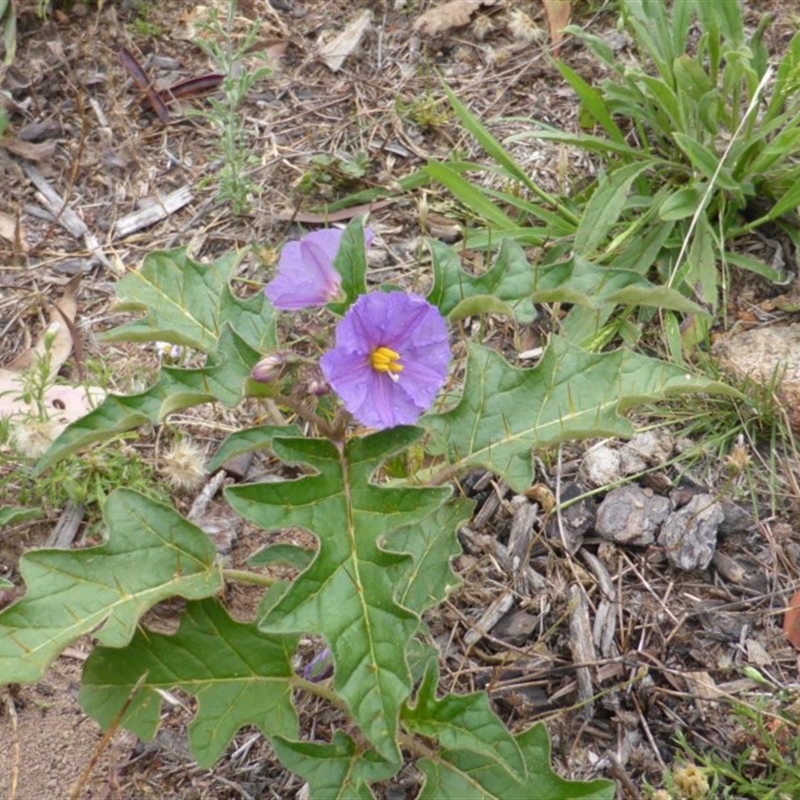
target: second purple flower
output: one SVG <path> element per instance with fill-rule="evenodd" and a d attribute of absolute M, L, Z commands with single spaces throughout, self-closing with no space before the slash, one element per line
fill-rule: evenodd
<path fill-rule="evenodd" d="M 446 377 L 450 354 L 446 324 L 439 311 L 420 296 L 398 292 L 363 294 L 351 307 L 336 327 L 334 348 L 323 356 L 320 363 L 323 373 L 346 407 L 360 423 L 368 427 L 380 429 L 415 423 L 421 414 L 431 406 Z"/>
<path fill-rule="evenodd" d="M 287 242 L 281 253 L 276 276 L 265 286 L 265 292 L 274 307 L 281 310 L 296 310 L 323 305 L 336 299 L 340 293 L 341 277 L 332 264 L 340 248 L 344 231 L 339 229 L 325 229 L 309 233 L 299 240 Z M 372 242 L 372 231 L 368 228 L 364 230 L 366 247 Z"/>

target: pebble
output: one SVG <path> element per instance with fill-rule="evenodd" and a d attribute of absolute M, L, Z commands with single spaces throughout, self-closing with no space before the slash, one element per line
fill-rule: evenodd
<path fill-rule="evenodd" d="M 715 552 L 718 529 L 724 518 L 722 507 L 711 494 L 696 494 L 685 506 L 670 514 L 662 527 L 658 537 L 658 544 L 663 547 L 668 560 L 674 567 L 687 571 L 707 568 Z"/>
<path fill-rule="evenodd" d="M 671 508 L 668 498 L 657 495 L 636 485 L 627 485 L 611 490 L 598 508 L 595 529 L 598 534 L 617 543 L 644 546 L 651 544 L 655 541 L 656 532 L 669 515 Z"/>

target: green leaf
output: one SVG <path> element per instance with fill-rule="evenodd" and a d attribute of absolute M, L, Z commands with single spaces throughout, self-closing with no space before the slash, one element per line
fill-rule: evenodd
<path fill-rule="evenodd" d="M 40 474 L 57 460 L 89 444 L 107 439 L 113 435 L 148 423 L 157 424 L 169 414 L 185 408 L 217 400 L 231 407 L 261 386 L 249 380 L 250 371 L 260 358 L 260 353 L 254 350 L 233 331 L 228 326 L 220 338 L 217 352 L 209 356 L 206 367 L 195 369 L 183 369 L 163 367 L 155 384 L 144 392 L 132 395 L 108 395 L 98 407 L 66 428 L 37 463 L 34 474 Z"/>
<path fill-rule="evenodd" d="M 550 767 L 550 746 L 548 736 L 543 724 L 539 724 L 514 737 L 524 758 L 527 768 L 527 776 L 516 779 L 489 755 L 461 749 L 446 751 L 439 760 L 421 759 L 416 764 L 425 776 L 425 783 L 417 800 L 439 800 L 443 798 L 457 798 L 461 800 L 508 800 L 512 798 L 534 798 L 538 800 L 614 800 L 615 786 L 610 781 L 598 780 L 588 782 L 568 781 L 555 774 Z"/>
<path fill-rule="evenodd" d="M 534 284 L 534 271 L 520 245 L 512 240 L 503 238 L 492 266 L 480 276 L 473 276 L 462 269 L 460 256 L 454 249 L 436 240 L 428 240 L 427 244 L 431 252 L 434 276 L 433 286 L 427 298 L 430 303 L 437 306 L 443 315 L 450 316 L 463 300 L 489 295 L 513 307 L 517 318 L 524 323 L 532 321 L 535 315 L 532 299 Z"/>
<path fill-rule="evenodd" d="M 627 195 L 634 180 L 653 165 L 649 160 L 644 163 L 639 162 L 621 167 L 601 179 L 597 188 L 587 204 L 575 235 L 575 254 L 587 256 L 594 252 L 607 237 L 618 220 L 625 206 Z"/>
<path fill-rule="evenodd" d="M 419 689 L 414 706 L 404 708 L 401 719 L 405 729 L 415 734 L 437 740 L 446 760 L 448 751 L 457 751 L 463 755 L 472 754 L 481 759 L 487 759 L 509 773 L 513 780 L 523 780 L 526 776 L 526 764 L 519 747 L 506 727 L 493 711 L 487 694 L 483 692 L 461 695 L 447 694 L 440 701 L 435 698 L 438 681 L 438 668 L 429 668 Z"/>
<path fill-rule="evenodd" d="M 323 635 L 333 653 L 335 690 L 348 706 L 356 722 L 383 757 L 392 762 L 400 759 L 395 739 L 399 709 L 411 690 L 404 649 L 417 628 L 417 616 L 394 601 L 397 583 L 413 564 L 411 556 L 384 550 L 381 539 L 394 529 L 420 522 L 449 498 L 450 488 L 423 488 L 379 486 L 372 480 L 382 461 L 413 444 L 422 434 L 421 429 L 403 426 L 348 441 L 342 450 L 327 440 L 275 437 L 271 445 L 274 453 L 288 463 L 307 464 L 317 472 L 295 480 L 230 487 L 225 494 L 233 509 L 266 530 L 291 526 L 304 528 L 319 538 L 319 549 L 314 562 L 293 583 L 261 623 L 264 630 L 277 633 L 303 632 Z"/>
<path fill-rule="evenodd" d="M 3 37 L 5 49 L 5 56 L 4 63 L 8 65 L 14 61 L 16 51 L 17 37 L 17 19 L 14 7 L 9 3 L 4 11 L 9 11 L 3 14 L 2 22 L 3 28 Z"/>
<path fill-rule="evenodd" d="M 387 779 L 397 772 L 396 766 L 384 761 L 373 751 L 361 752 L 350 738 L 340 731 L 335 731 L 331 745 L 291 741 L 278 737 L 273 740 L 273 746 L 280 760 L 285 766 L 308 782 L 310 797 L 314 800 L 375 800 L 367 783 Z"/>
<path fill-rule="evenodd" d="M 661 219 L 667 221 L 675 221 L 692 217 L 700 206 L 707 187 L 706 183 L 700 182 L 690 186 L 676 191 L 669 196 L 661 205 L 658 212 Z"/>
<path fill-rule="evenodd" d="M 565 213 L 557 198 L 544 191 L 514 159 L 502 145 L 488 130 L 474 114 L 459 100 L 455 94 L 447 85 L 443 84 L 444 90 L 455 112 L 466 131 L 470 133 L 492 162 L 498 165 L 508 177 L 519 182 L 530 190 L 540 201 L 556 208 L 565 218 L 574 222 L 578 221 L 571 214 Z M 429 169 L 425 168 L 424 172 L 430 175 Z"/>
<path fill-rule="evenodd" d="M 625 145 L 625 138 L 613 118 L 600 92 L 589 85 L 573 70 L 563 62 L 556 60 L 554 64 L 564 78 L 578 95 L 582 106 L 605 131 L 611 140 L 621 145 Z"/>
<path fill-rule="evenodd" d="M 252 566 L 261 566 L 284 565 L 300 570 L 307 568 L 315 556 L 315 551 L 306 549 L 299 546 L 286 543 L 282 543 L 263 548 L 248 559 L 247 563 Z"/>
<path fill-rule="evenodd" d="M 513 308 L 508 304 L 490 295 L 476 295 L 476 296 L 463 300 L 457 304 L 447 317 L 450 322 L 455 322 L 473 316 L 479 316 L 485 314 L 494 314 L 508 317 L 513 320 L 515 317 Z"/>
<path fill-rule="evenodd" d="M 210 472 L 214 472 L 223 464 L 230 459 L 242 454 L 270 448 L 274 436 L 300 436 L 301 430 L 295 425 L 280 426 L 266 425 L 248 428 L 235 432 L 226 438 L 216 452 L 208 467 Z"/>
<path fill-rule="evenodd" d="M 144 317 L 114 329 L 102 337 L 104 341 L 162 341 L 190 347 L 211 354 L 217 351 L 221 335 L 229 323 L 250 347 L 262 353 L 275 346 L 274 315 L 263 293 L 259 292 L 246 302 L 231 295 L 229 283 L 240 258 L 235 253 L 228 253 L 208 265 L 195 262 L 187 256 L 185 248 L 168 251 L 155 251 L 146 256 L 141 268 L 126 275 L 117 285 L 118 311 L 140 310 L 147 312 Z"/>
<path fill-rule="evenodd" d="M 677 90 L 688 95 L 697 102 L 712 90 L 711 82 L 707 73 L 697 61 L 689 55 L 684 53 L 677 57 L 673 63 L 673 73 L 675 77 Z"/>
<path fill-rule="evenodd" d="M 693 167 L 709 179 L 714 178 L 714 185 L 736 194 L 741 194 L 741 184 L 735 180 L 727 167 L 723 166 L 717 171 L 719 164 L 719 159 L 714 153 L 691 137 L 681 132 L 674 132 L 673 137 L 676 143 L 689 159 Z"/>
<path fill-rule="evenodd" d="M 760 276 L 769 280 L 780 284 L 786 282 L 787 278 L 787 272 L 776 269 L 756 258 L 743 254 L 726 251 L 724 257 L 727 262 L 741 268 L 746 269 Z"/>
<path fill-rule="evenodd" d="M 178 687 L 197 698 L 197 711 L 189 727 L 189 742 L 194 756 L 202 767 L 212 767 L 238 729 L 246 725 L 257 725 L 266 736 L 279 735 L 293 737 L 297 735 L 297 716 L 292 702 L 293 678 L 292 658 L 298 637 L 264 635 L 255 625 L 235 622 L 216 599 L 188 604 L 177 634 L 166 635 L 140 629 L 125 648 L 96 648 L 85 664 L 79 701 L 84 709 L 107 730 L 124 710 L 120 724 L 145 740 L 152 739 L 160 723 L 161 692 Z"/>
<path fill-rule="evenodd" d="M 18 524 L 33 519 L 43 516 L 44 510 L 40 508 L 28 508 L 20 507 L 4 506 L 0 508 L 0 526 L 8 526 Z"/>
<path fill-rule="evenodd" d="M 359 296 L 367 292 L 366 279 L 367 261 L 364 234 L 364 218 L 359 216 L 353 219 L 347 226 L 343 234 L 340 248 L 332 265 L 342 276 L 341 288 L 345 295 L 345 301 L 338 303 L 330 303 L 329 307 L 337 314 L 344 314 L 347 309 Z"/>
<path fill-rule="evenodd" d="M 55 550 L 31 550 L 21 558 L 20 569 L 28 591 L 23 598 L 0 613 L 0 683 L 38 681 L 55 657 L 78 637 L 90 633 L 102 644 L 119 648 L 129 641 L 139 620 L 146 611 L 161 600 L 174 596 L 196 599 L 212 596 L 222 589 L 221 573 L 214 563 L 216 552 L 214 545 L 202 530 L 188 522 L 174 510 L 127 489 L 118 489 L 108 496 L 103 512 L 109 534 L 108 542 L 102 546 L 75 551 Z"/>
<path fill-rule="evenodd" d="M 788 212 L 796 212 L 800 204 L 800 183 L 795 183 L 778 199 L 767 215 L 767 219 L 775 219 Z"/>
<path fill-rule="evenodd" d="M 608 319 L 616 305 L 624 305 L 675 308 L 684 312 L 705 313 L 703 308 L 682 296 L 679 292 L 652 283 L 635 271 L 613 267 L 601 267 L 577 256 L 564 263 L 536 268 L 534 296 L 537 302 L 558 302 L 575 304 L 562 323 L 561 334 L 573 342 L 582 346 L 590 343 L 599 329 Z M 646 241 L 646 236 L 642 241 L 642 246 Z"/>
<path fill-rule="evenodd" d="M 473 503 L 460 499 L 452 500 L 439 508 L 419 523 L 394 530 L 386 536 L 386 546 L 393 551 L 411 554 L 414 560 L 413 568 L 398 584 L 397 599 L 402 606 L 418 613 L 443 601 L 451 590 L 461 584 L 460 578 L 451 569 L 450 560 L 462 552 L 456 534 L 458 526 L 470 518 Z"/>
<path fill-rule="evenodd" d="M 622 349 L 607 353 L 589 353 L 554 335 L 537 366 L 531 369 L 514 368 L 494 351 L 475 345 L 470 346 L 464 390 L 458 404 L 448 412 L 426 418 L 451 464 L 460 469 L 480 464 L 503 476 L 516 492 L 528 487 L 533 476 L 530 451 L 570 439 L 607 436 L 632 436 L 634 426 L 620 414 L 634 405 L 680 393 L 704 391 L 733 392 L 729 388 L 668 364 Z"/>

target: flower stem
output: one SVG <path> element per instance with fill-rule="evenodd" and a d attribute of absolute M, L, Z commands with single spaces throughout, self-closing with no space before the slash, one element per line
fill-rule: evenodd
<path fill-rule="evenodd" d="M 231 569 L 222 569 L 222 578 L 227 581 L 237 581 L 237 582 L 268 587 L 272 586 L 277 580 L 271 577 L 258 573 L 252 572 L 247 570 Z"/>

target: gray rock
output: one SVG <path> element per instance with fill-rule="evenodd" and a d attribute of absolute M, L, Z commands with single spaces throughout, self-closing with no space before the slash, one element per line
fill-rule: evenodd
<path fill-rule="evenodd" d="M 620 468 L 620 458 L 619 451 L 608 444 L 602 443 L 590 449 L 586 454 L 581 468 L 581 472 L 591 486 L 596 487 L 605 486 L 619 481 L 622 476 Z"/>
<path fill-rule="evenodd" d="M 688 504 L 671 514 L 663 525 L 658 538 L 658 544 L 664 548 L 668 561 L 674 566 L 683 570 L 705 569 L 713 557 L 716 546 L 718 528 L 725 517 L 720 503 L 716 502 L 713 496 L 708 494 L 698 494 L 693 497 Z"/>
<path fill-rule="evenodd" d="M 621 470 L 627 475 L 642 471 L 650 466 L 661 466 L 667 462 L 671 456 L 674 448 L 674 441 L 669 432 L 662 430 L 649 430 L 637 434 L 620 448 Z"/>
<path fill-rule="evenodd" d="M 634 485 L 627 485 L 611 490 L 598 508 L 595 530 L 601 536 L 621 544 L 648 545 L 655 541 L 655 534 L 659 527 L 668 517 L 670 510 L 670 503 L 668 499 Z"/>

